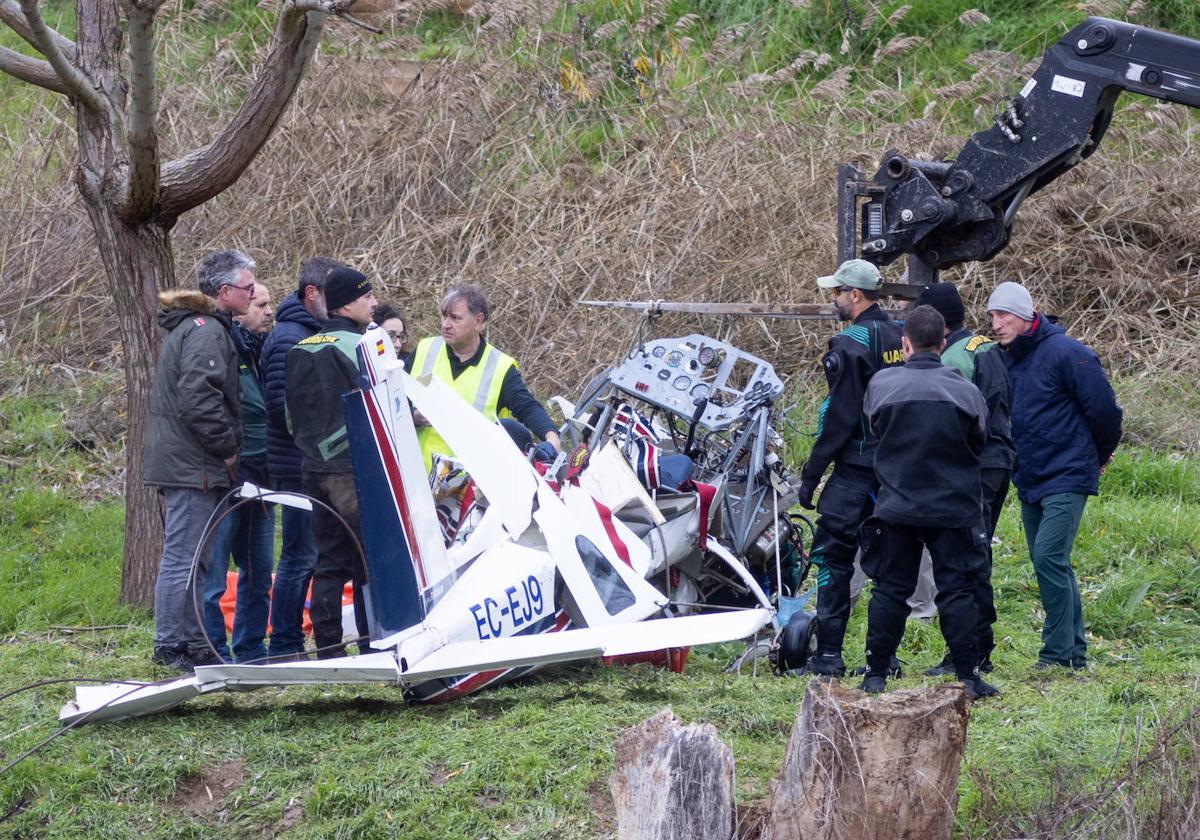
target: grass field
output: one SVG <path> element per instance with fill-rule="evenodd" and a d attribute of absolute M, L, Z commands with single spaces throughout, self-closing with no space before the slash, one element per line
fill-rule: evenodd
<path fill-rule="evenodd" d="M 735 751 L 738 799 L 745 805 L 766 796 L 803 694 L 804 681 L 721 671 L 738 649 L 729 645 L 695 651 L 684 675 L 584 663 L 545 670 L 531 679 L 442 707 L 407 707 L 397 691 L 382 687 L 288 688 L 199 699 L 171 714 L 71 731 L 0 777 L 0 837 L 189 837 L 238 836 L 474 838 L 611 837 L 615 831 L 607 788 L 615 734 L 669 704 L 686 722 L 711 722 Z M 1093 666 L 1082 674 L 1034 672 L 1041 615 L 1015 507 L 1010 501 L 1000 524 L 995 579 L 999 613 L 996 681 L 1004 696 L 974 706 L 960 788 L 959 825 L 964 837 L 1135 836 L 1118 820 L 1095 821 L 1103 803 L 1127 803 L 1134 818 L 1153 825 L 1198 777 L 1192 728 L 1173 729 L 1195 707 L 1200 646 L 1197 618 L 1200 489 L 1195 456 L 1123 448 L 1087 510 L 1074 557 L 1084 594 Z M 70 421 L 113 389 L 103 374 L 72 387 L 51 377 L 29 378 L 9 366 L 0 405 L 0 461 L 5 489 L 0 508 L 0 693 L 52 678 L 161 678 L 168 674 L 150 665 L 151 618 L 115 604 L 120 564 L 120 499 L 88 501 L 112 460 L 101 429 L 81 430 Z M 51 685 L 0 700 L 0 763 L 11 761 L 56 730 L 56 711 L 71 686 Z M 911 621 L 901 654 L 914 674 L 940 657 L 943 647 L 935 626 Z M 852 663 L 862 655 L 864 610 L 859 605 L 846 649 Z M 1128 779 L 1129 761 L 1141 758 L 1140 776 Z M 899 686 L 921 685 L 925 677 L 907 677 Z M 1154 739 L 1172 733 L 1162 750 Z"/>

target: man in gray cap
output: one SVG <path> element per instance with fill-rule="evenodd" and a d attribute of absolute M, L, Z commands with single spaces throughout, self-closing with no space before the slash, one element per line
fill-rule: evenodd
<path fill-rule="evenodd" d="M 1022 521 L 1046 616 L 1037 667 L 1063 666 L 1078 669 L 1086 667 L 1086 641 L 1079 589 L 1069 557 L 1088 496 L 1098 494 L 1099 478 L 1120 441 L 1123 414 L 1096 354 L 1066 334 L 1055 320 L 1035 310 L 1031 296 L 1022 284 L 1010 281 L 999 284 L 986 302 L 994 332 L 1004 350 L 1012 385 L 1012 429 L 1017 461 L 1013 479 L 1021 505 Z"/>
<path fill-rule="evenodd" d="M 850 588 L 860 526 L 871 514 L 878 485 L 872 468 L 876 442 L 863 415 L 863 399 L 869 380 L 879 369 L 903 364 L 900 328 L 877 303 L 882 280 L 878 268 L 865 260 L 855 259 L 844 262 L 833 275 L 818 278 L 817 285 L 830 293 L 839 318 L 853 323 L 828 341 L 829 350 L 821 359 L 830 392 L 819 409 L 817 437 L 809 458 L 802 471 L 799 504 L 813 510 L 813 496 L 828 466 L 834 467 L 816 506 L 819 516 L 810 559 L 818 570 L 817 650 L 806 666 L 809 673 L 840 677 L 846 672 L 841 652 L 851 608 Z"/>

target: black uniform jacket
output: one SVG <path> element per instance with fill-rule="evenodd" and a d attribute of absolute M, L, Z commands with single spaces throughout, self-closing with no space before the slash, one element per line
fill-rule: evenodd
<path fill-rule="evenodd" d="M 361 335 L 365 329 L 351 319 L 333 315 L 325 324 L 322 331 L 299 342 L 288 351 L 286 361 L 285 397 L 287 416 L 295 442 L 302 455 L 303 469 L 310 472 L 327 473 L 352 473 L 349 443 L 346 434 L 342 395 L 359 388 L 359 372 L 356 360 L 352 356 L 354 344 L 346 334 Z"/>
<path fill-rule="evenodd" d="M 879 369 L 903 364 L 900 325 L 876 304 L 859 314 L 850 327 L 829 339 L 829 349 L 822 361 L 830 392 L 819 410 L 817 438 L 801 476 L 804 486 L 815 488 L 831 461 L 871 469 L 876 442 L 867 425 L 863 413 L 863 399 L 868 383 Z"/>
<path fill-rule="evenodd" d="M 903 367 L 878 372 L 868 387 L 863 409 L 879 441 L 875 457 L 875 470 L 880 486 L 874 515 L 887 522 L 918 526 L 961 527 L 978 526 L 981 522 L 980 458 L 987 438 L 987 406 L 978 388 L 949 367 L 943 366 L 937 353 L 915 353 Z"/>

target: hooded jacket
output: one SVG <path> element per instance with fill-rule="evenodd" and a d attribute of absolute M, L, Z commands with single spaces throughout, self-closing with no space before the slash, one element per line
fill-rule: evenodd
<path fill-rule="evenodd" d="M 283 299 L 276 313 L 275 325 L 264 342 L 260 357 L 260 369 L 267 414 L 267 459 L 271 480 L 275 486 L 284 481 L 299 483 L 301 476 L 301 455 L 287 427 L 285 394 L 287 353 L 299 341 L 322 330 L 322 324 L 307 311 L 297 293 L 292 293 Z"/>
<path fill-rule="evenodd" d="M 1096 354 L 1045 316 L 1035 312 L 1034 325 L 1029 332 L 1016 338 L 1006 349 L 1012 388 L 1012 430 L 1018 458 L 1013 480 L 1022 502 L 1033 504 L 1050 495 L 1060 493 L 1098 494 L 1100 466 L 1109 460 L 1121 439 L 1123 413 Z"/>
<path fill-rule="evenodd" d="M 177 289 L 160 294 L 159 325 L 168 332 L 160 350 L 151 396 L 143 466 L 145 483 L 165 488 L 222 489 L 232 486 L 224 461 L 239 452 L 242 442 L 238 357 L 230 335 L 231 317 L 216 310 L 212 299 L 198 291 Z"/>

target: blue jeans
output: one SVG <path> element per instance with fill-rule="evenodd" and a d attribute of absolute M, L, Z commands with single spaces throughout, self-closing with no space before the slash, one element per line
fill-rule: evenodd
<path fill-rule="evenodd" d="M 1021 502 L 1021 514 L 1028 547 L 1037 578 L 1039 590 L 1046 616 L 1042 634 L 1042 647 L 1039 653 L 1039 662 L 1082 668 L 1086 662 L 1086 639 L 1079 588 L 1070 560 L 1071 551 L 1088 497 L 1079 493 L 1051 494 L 1033 504 Z"/>
<path fill-rule="evenodd" d="M 191 574 L 192 562 L 205 527 L 224 494 L 224 490 L 205 491 L 183 488 L 167 488 L 163 490 L 165 521 L 163 553 L 160 560 L 154 598 L 155 628 L 154 650 L 193 654 L 208 650 L 203 631 L 197 619 L 196 590 L 202 588 L 211 563 L 211 552 L 201 549 L 197 558 L 196 586 L 192 585 Z"/>
<path fill-rule="evenodd" d="M 298 654 L 304 651 L 305 638 L 302 627 L 305 603 L 317 556 L 316 542 L 313 530 L 313 512 L 282 505 L 282 547 L 271 596 L 271 625 L 270 656 Z M 302 488 L 299 480 L 280 480 L 276 489 L 282 492 L 298 492 Z"/>
<path fill-rule="evenodd" d="M 232 639 L 232 659 L 238 662 L 246 662 L 266 657 L 265 645 L 274 554 L 274 505 L 255 501 L 244 502 L 223 520 L 216 534 L 212 565 L 207 576 L 204 592 L 205 631 L 221 656 L 229 662 L 231 656 L 226 641 L 224 617 L 218 604 L 226 589 L 226 574 L 231 554 L 238 569 L 238 580 Z"/>

